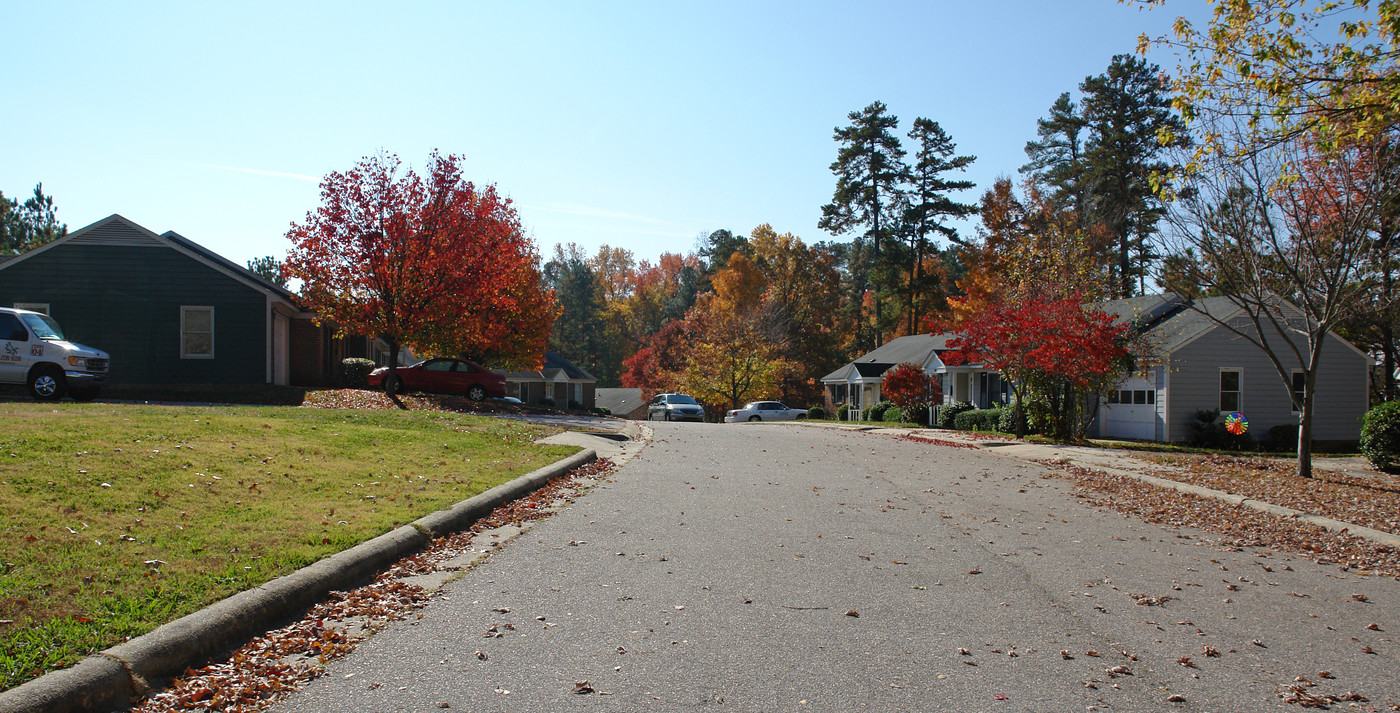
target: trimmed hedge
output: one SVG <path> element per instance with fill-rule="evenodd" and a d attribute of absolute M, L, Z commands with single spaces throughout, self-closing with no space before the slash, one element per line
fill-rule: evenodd
<path fill-rule="evenodd" d="M 808 419 L 824 419 L 828 416 L 826 410 L 820 406 L 814 406 L 808 409 Z"/>
<path fill-rule="evenodd" d="M 883 400 L 870 406 L 863 411 L 861 421 L 880 421 L 884 420 L 884 415 L 886 411 L 894 407 L 893 401 Z"/>
<path fill-rule="evenodd" d="M 904 414 L 902 410 L 896 406 L 893 406 L 884 411 L 882 419 L 883 421 L 888 423 L 893 422 L 902 422 L 904 419 Z"/>
<path fill-rule="evenodd" d="M 943 429 L 951 429 L 958 428 L 956 421 L 957 416 L 962 413 L 975 409 L 970 403 L 962 402 L 955 402 L 943 406 L 938 414 L 936 427 Z"/>
<path fill-rule="evenodd" d="M 1360 440 L 1360 450 L 1377 469 L 1388 472 L 1395 472 L 1400 469 L 1400 402 L 1393 401 L 1380 404 L 1366 413 L 1364 417 Z"/>
<path fill-rule="evenodd" d="M 362 358 L 346 358 L 341 361 L 341 377 L 345 385 L 354 388 L 367 388 L 367 377 L 376 367 L 375 361 Z"/>

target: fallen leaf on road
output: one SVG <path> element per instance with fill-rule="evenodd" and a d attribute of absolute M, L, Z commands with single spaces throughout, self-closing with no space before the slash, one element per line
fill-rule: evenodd
<path fill-rule="evenodd" d="M 581 695 L 594 693 L 595 689 L 590 684 L 587 680 L 576 682 L 576 683 L 572 691 L 572 693 Z"/>

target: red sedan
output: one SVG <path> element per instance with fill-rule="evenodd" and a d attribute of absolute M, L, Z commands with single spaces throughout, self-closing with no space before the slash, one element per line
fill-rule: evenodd
<path fill-rule="evenodd" d="M 401 382 L 400 391 L 420 390 L 460 394 L 477 401 L 490 397 L 505 397 L 505 377 L 494 373 L 469 360 L 452 358 L 433 358 L 411 366 L 398 367 L 397 373 Z M 380 367 L 371 372 L 367 380 L 371 387 L 382 387 L 388 368 Z"/>

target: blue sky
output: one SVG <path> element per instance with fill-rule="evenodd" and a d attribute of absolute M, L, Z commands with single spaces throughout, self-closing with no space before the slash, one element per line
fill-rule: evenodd
<path fill-rule="evenodd" d="M 117 212 L 157 232 L 173 230 L 241 263 L 261 255 L 285 256 L 287 227 L 319 204 L 318 178 L 383 148 L 420 167 L 432 149 L 465 155 L 468 176 L 510 195 L 546 259 L 556 243 L 578 242 L 591 252 L 604 243 L 633 250 L 639 260 L 694 249 L 698 233 L 723 228 L 745 233 L 763 222 L 812 242 L 832 237 L 815 226 L 833 191 L 834 129 L 876 98 L 900 118 L 903 134 L 918 115 L 940 122 L 964 154 L 976 154 L 967 201 L 1026 162 L 1022 148 L 1057 95 L 1106 68 L 1113 54 L 1134 52 L 1139 33 L 1161 34 L 1177 14 L 1205 15 L 1202 0 L 1181 0 L 1150 13 L 1109 0 L 945 2 L 521 2 L 288 3 L 11 3 L 0 60 L 6 70 L 0 192 L 23 199 L 41 180 L 71 231 Z M 1176 59 L 1156 54 L 1149 58 L 1170 70 Z"/>

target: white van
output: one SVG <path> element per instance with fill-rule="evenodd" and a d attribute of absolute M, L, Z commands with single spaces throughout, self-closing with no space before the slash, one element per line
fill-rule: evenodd
<path fill-rule="evenodd" d="M 105 352 L 66 340 L 58 323 L 46 315 L 28 310 L 0 308 L 0 384 L 21 384 L 27 387 L 31 395 L 40 400 L 57 400 L 69 393 L 75 400 L 86 401 L 95 398 L 108 377 L 109 355 Z"/>

